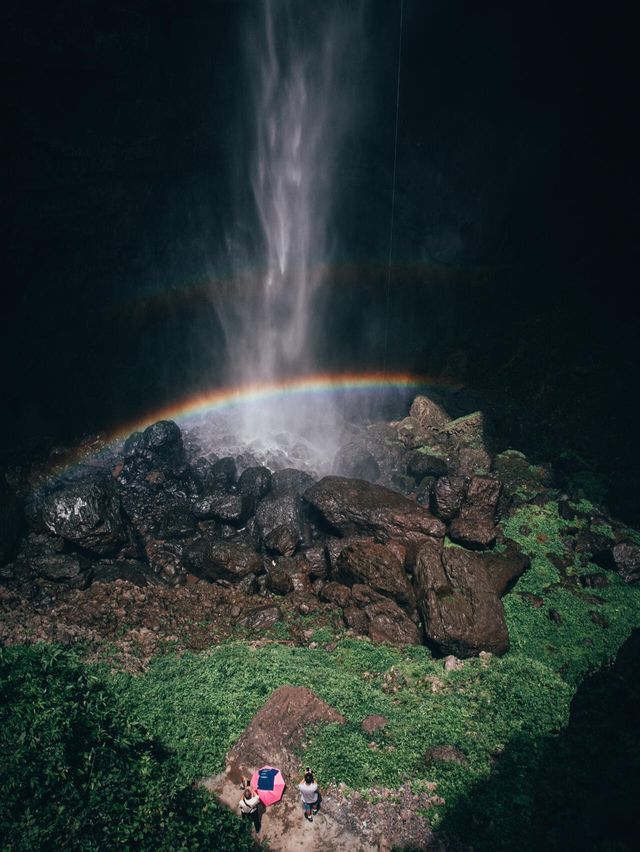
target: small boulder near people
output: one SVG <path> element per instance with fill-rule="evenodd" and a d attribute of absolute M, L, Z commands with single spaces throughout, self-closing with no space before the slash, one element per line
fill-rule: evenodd
<path fill-rule="evenodd" d="M 308 766 L 305 771 L 303 780 L 298 786 L 298 790 L 300 791 L 305 819 L 312 823 L 313 815 L 317 813 L 319 809 L 320 799 L 318 784 L 315 782 L 314 777 Z"/>
<path fill-rule="evenodd" d="M 261 818 L 260 799 L 256 792 L 250 785 L 248 780 L 242 779 L 243 794 L 239 803 L 239 807 L 243 820 L 246 819 L 252 820 L 256 833 L 260 832 L 261 822 Z"/>

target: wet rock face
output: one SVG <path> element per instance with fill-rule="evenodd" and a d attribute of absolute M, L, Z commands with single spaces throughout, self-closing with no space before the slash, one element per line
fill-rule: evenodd
<path fill-rule="evenodd" d="M 338 451 L 333 462 L 333 470 L 336 474 L 354 478 L 364 479 L 374 483 L 380 476 L 380 468 L 374 456 L 367 449 L 357 442 L 351 442 L 342 446 Z"/>
<path fill-rule="evenodd" d="M 190 512 L 198 519 L 216 519 L 228 524 L 240 526 L 250 517 L 252 508 L 250 499 L 244 496 L 238 491 L 231 492 L 225 491 L 219 491 L 200 496 L 190 502 Z"/>
<path fill-rule="evenodd" d="M 112 487 L 98 480 L 90 481 L 76 483 L 50 495 L 45 499 L 42 511 L 42 521 L 49 531 L 86 550 L 101 556 L 112 555 L 118 551 L 124 543 L 126 538 L 120 504 L 119 500 Z"/>
<path fill-rule="evenodd" d="M 498 506 L 502 490 L 502 482 L 495 477 L 483 476 L 473 476 L 469 481 L 466 489 L 460 511 L 461 517 L 467 519 L 480 519 L 492 521 L 497 520 Z"/>
<path fill-rule="evenodd" d="M 407 462 L 407 470 L 409 474 L 415 477 L 418 481 L 426 476 L 433 476 L 438 477 L 447 475 L 448 467 L 446 458 L 432 453 L 418 451 L 414 451 L 408 455 Z"/>
<path fill-rule="evenodd" d="M 321 480 L 304 493 L 304 499 L 316 512 L 321 522 L 341 535 L 357 534 L 374 536 L 385 542 L 392 539 L 415 543 L 423 541 L 427 538 L 443 538 L 445 530 L 444 524 L 432 516 L 428 510 L 405 497 L 382 486 L 360 480 L 331 476 Z"/>
<path fill-rule="evenodd" d="M 364 611 L 368 620 L 368 634 L 372 642 L 379 644 L 405 645 L 406 644 L 417 645 L 421 644 L 421 636 L 417 626 L 393 601 L 387 599 L 370 605 Z"/>
<path fill-rule="evenodd" d="M 192 573 L 199 577 L 212 581 L 219 580 L 238 581 L 250 574 L 262 573 L 263 567 L 263 557 L 243 544 L 233 542 L 210 540 L 203 539 L 187 545 L 184 549 L 184 559 L 185 563 Z"/>
<path fill-rule="evenodd" d="M 268 567 L 267 578 L 267 585 L 270 590 L 278 594 L 284 595 L 295 592 L 311 594 L 312 589 L 308 565 L 303 557 L 282 559 Z"/>
<path fill-rule="evenodd" d="M 313 477 L 305 472 L 294 468 L 285 468 L 274 472 L 271 477 L 270 495 L 274 498 L 278 498 L 288 496 L 298 496 L 304 493 L 315 481 Z"/>
<path fill-rule="evenodd" d="M 196 518 L 192 513 L 186 494 L 167 491 L 156 485 L 151 484 L 131 489 L 123 489 L 119 495 L 130 524 L 136 535 L 144 541 L 149 538 L 168 539 L 179 539 L 191 536 L 195 532 Z"/>
<path fill-rule="evenodd" d="M 247 468 L 243 471 L 238 480 L 238 491 L 242 496 L 251 500 L 254 506 L 270 490 L 272 475 L 268 468 L 260 466 Z"/>
<path fill-rule="evenodd" d="M 284 496 L 274 497 L 270 495 L 259 503 L 255 515 L 255 520 L 258 533 L 262 540 L 266 539 L 278 529 L 280 537 L 286 533 L 296 544 L 302 540 L 304 525 L 304 518 L 301 498 L 294 494 Z"/>
<path fill-rule="evenodd" d="M 477 411 L 450 421 L 443 427 L 443 431 L 451 441 L 460 447 L 483 448 L 485 437 L 485 428 L 484 417 L 481 411 Z"/>
<path fill-rule="evenodd" d="M 419 394 L 415 398 L 410 408 L 409 416 L 415 419 L 423 429 L 429 429 L 438 430 L 443 428 L 450 419 L 444 409 L 432 400 L 427 397 Z"/>
<path fill-rule="evenodd" d="M 482 549 L 491 547 L 495 543 L 497 531 L 495 524 L 492 520 L 484 518 L 468 518 L 458 517 L 452 521 L 449 530 L 449 535 L 452 541 L 463 546 L 473 549 L 478 548 Z"/>
<path fill-rule="evenodd" d="M 237 467 L 234 459 L 230 457 L 225 457 L 218 460 L 212 464 L 208 475 L 205 482 L 206 489 L 214 491 L 220 489 L 224 490 L 229 489 L 235 484 L 237 477 Z"/>
<path fill-rule="evenodd" d="M 347 585 L 365 584 L 381 594 L 393 599 L 406 609 L 413 610 L 415 606 L 415 598 L 403 564 L 389 547 L 370 541 L 363 541 L 344 547 L 337 560 L 337 577 Z"/>
<path fill-rule="evenodd" d="M 166 584 L 172 586 L 180 586 L 186 583 L 186 572 L 183 562 L 183 549 L 181 545 L 172 542 L 153 540 L 148 540 L 145 544 L 145 555 L 153 574 Z"/>
<path fill-rule="evenodd" d="M 432 491 L 432 500 L 431 504 L 434 512 L 438 517 L 446 521 L 451 520 L 457 516 L 460 510 L 466 491 L 466 480 L 460 476 L 443 476 L 438 479 Z"/>
<path fill-rule="evenodd" d="M 179 427 L 165 420 L 129 437 L 112 477 L 94 474 L 31 501 L 29 516 L 32 531 L 0 579 L 37 595 L 37 584 L 85 586 L 95 579 L 129 579 L 137 585 L 170 586 L 177 596 L 181 586 L 212 585 L 243 599 L 236 615 L 247 613 L 246 629 L 266 629 L 282 617 L 277 607 L 255 607 L 253 596 L 288 596 L 287 608 L 301 606 L 300 613 L 341 610 L 346 626 L 373 641 L 398 645 L 424 642 L 423 622 L 428 640 L 443 652 L 467 657 L 485 649 L 500 654 L 509 646 L 499 595 L 526 566 L 511 546 L 503 554 L 476 551 L 494 544 L 502 484 L 494 475 L 459 474 L 462 450 L 450 443 L 444 429 L 455 422 L 425 397 L 417 400 L 407 421 L 413 436 L 429 433 L 433 443 L 417 452 L 405 449 L 398 439 L 399 424 L 375 424 L 362 430 L 358 441 L 343 446 L 341 464 L 364 476 L 394 483 L 394 489 L 356 477 L 329 476 L 317 482 L 306 472 L 290 468 L 273 472 L 263 466 L 249 466 L 238 476 L 237 464 L 256 460 L 248 455 L 188 463 Z M 466 436 L 483 424 L 473 417 L 456 425 Z M 445 529 L 463 548 L 442 548 Z M 476 455 L 485 451 L 467 445 L 466 452 Z M 635 556 L 630 552 L 624 558 L 632 567 Z"/>
<path fill-rule="evenodd" d="M 345 621 L 358 632 L 364 635 L 368 635 L 372 642 L 379 644 L 385 643 L 394 645 L 413 644 L 420 644 L 422 637 L 415 621 L 393 600 L 373 590 L 370 586 L 363 584 L 355 584 L 351 590 L 351 602 L 352 606 L 350 610 L 345 609 Z M 360 611 L 360 617 L 354 610 Z"/>
<path fill-rule="evenodd" d="M 125 443 L 123 451 L 123 463 L 118 478 L 121 485 L 130 485 L 143 479 L 153 471 L 171 478 L 180 476 L 186 469 L 186 458 L 181 431 L 174 421 L 159 421 L 150 426 L 141 433 L 133 433 Z"/>
<path fill-rule="evenodd" d="M 265 549 L 271 554 L 289 557 L 293 556 L 298 546 L 299 540 L 299 534 L 297 530 L 285 524 L 277 527 L 270 532 L 264 537 L 263 542 Z"/>
<path fill-rule="evenodd" d="M 344 584 L 334 581 L 330 581 L 323 584 L 319 594 L 321 600 L 334 604 L 343 609 L 352 606 L 351 588 Z"/>
<path fill-rule="evenodd" d="M 417 601 L 422 616 L 427 638 L 444 654 L 453 654 L 458 657 L 470 657 L 485 651 L 502 655 L 509 648 L 509 638 L 500 597 L 511 583 L 528 568 L 528 558 L 521 555 L 515 545 L 510 546 L 504 554 L 477 553 L 461 548 L 441 548 L 430 544 L 421 548 L 418 554 L 414 577 Z"/>

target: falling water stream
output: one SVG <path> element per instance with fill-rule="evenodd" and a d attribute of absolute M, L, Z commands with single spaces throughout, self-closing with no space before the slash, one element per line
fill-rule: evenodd
<path fill-rule="evenodd" d="M 340 198 L 335 184 L 336 168 L 354 111 L 358 70 L 358 37 L 361 33 L 361 4 L 324 2 L 318 4 L 289 0 L 268 0 L 251 6 L 244 30 L 244 72 L 237 146 L 233 152 L 239 202 L 236 216 L 226 235 L 227 264 L 231 271 L 228 287 L 216 286 L 212 296 L 226 336 L 229 385 L 269 384 L 314 373 L 316 344 L 331 318 L 319 316 L 316 298 L 330 268 L 335 236 L 332 232 L 332 206 Z M 244 407 L 238 427 L 245 441 L 267 445 L 281 444 L 284 434 L 294 434 L 326 458 L 335 453 L 338 430 L 336 409 L 326 394 L 320 399 L 307 395 L 294 401 Z"/>

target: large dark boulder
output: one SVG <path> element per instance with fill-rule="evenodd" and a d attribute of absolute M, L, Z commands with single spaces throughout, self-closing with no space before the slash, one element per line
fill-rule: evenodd
<path fill-rule="evenodd" d="M 426 476 L 433 476 L 438 477 L 446 475 L 448 470 L 447 460 L 442 456 L 429 452 L 417 450 L 410 453 L 407 458 L 407 472 L 412 476 L 419 480 Z"/>
<path fill-rule="evenodd" d="M 290 557 L 294 555 L 298 547 L 300 537 L 298 531 L 290 526 L 285 524 L 277 527 L 266 535 L 263 540 L 263 545 L 267 552 L 273 555 L 280 555 Z"/>
<path fill-rule="evenodd" d="M 237 468 L 235 460 L 231 457 L 224 457 L 212 463 L 206 483 L 207 488 L 214 491 L 220 489 L 229 489 L 236 483 L 237 475 Z"/>
<path fill-rule="evenodd" d="M 443 520 L 448 521 L 454 518 L 459 514 L 466 491 L 466 480 L 460 476 L 442 476 L 437 481 L 431 491 L 431 505 L 432 509 L 437 516 Z"/>
<path fill-rule="evenodd" d="M 366 617 L 366 633 L 375 644 L 389 644 L 399 646 L 409 644 L 414 645 L 421 644 L 421 635 L 416 623 L 400 608 L 396 602 L 376 592 L 368 586 L 361 584 L 357 584 L 352 587 L 352 604 L 362 611 Z M 354 625 L 359 623 L 352 618 Z"/>
<path fill-rule="evenodd" d="M 445 530 L 444 524 L 432 516 L 428 510 L 402 495 L 381 486 L 357 479 L 330 476 L 322 479 L 304 493 L 304 499 L 314 510 L 318 522 L 342 535 L 358 534 L 374 536 L 383 542 L 393 539 L 414 544 L 421 543 L 426 539 L 443 537 Z"/>
<path fill-rule="evenodd" d="M 320 599 L 325 602 L 333 604 L 343 609 L 349 608 L 352 604 L 352 594 L 351 590 L 347 585 L 334 581 L 330 581 L 323 584 L 319 594 Z"/>
<path fill-rule="evenodd" d="M 477 411 L 450 421 L 443 427 L 443 432 L 456 447 L 463 447 L 484 448 L 485 434 L 485 424 L 483 412 Z"/>
<path fill-rule="evenodd" d="M 458 657 L 476 656 L 481 650 L 503 655 L 509 647 L 509 638 L 500 597 L 508 587 L 529 565 L 528 557 L 522 555 L 514 544 L 510 543 L 505 553 L 478 553 L 458 547 L 441 548 L 432 544 L 425 544 L 418 553 L 414 576 L 416 595 L 428 640 L 443 654 L 453 654 Z"/>
<path fill-rule="evenodd" d="M 261 466 L 254 466 L 244 470 L 240 476 L 237 484 L 238 492 L 244 497 L 249 499 L 254 505 L 267 494 L 270 488 L 272 476 L 271 472 L 268 468 Z"/>
<path fill-rule="evenodd" d="M 497 531 L 496 522 L 498 515 L 498 507 L 502 493 L 502 481 L 491 476 L 472 476 L 462 487 L 460 478 L 455 477 L 438 479 L 434 491 L 434 500 L 438 505 L 436 510 L 441 517 L 448 516 L 453 519 L 449 528 L 449 535 L 451 540 L 466 547 L 477 548 L 491 547 L 495 543 Z"/>
<path fill-rule="evenodd" d="M 415 609 L 415 597 L 403 565 L 391 549 L 384 545 L 369 541 L 360 541 L 349 545 L 343 549 L 337 561 L 338 580 L 348 585 L 366 584 L 379 593 L 395 600 L 406 609 L 411 610 Z"/>
<path fill-rule="evenodd" d="M 130 524 L 142 541 L 149 539 L 180 539 L 192 536 L 196 527 L 196 520 L 191 511 L 191 506 L 187 495 L 182 492 L 168 491 L 155 483 L 142 486 L 120 490 L 120 498 Z"/>
<path fill-rule="evenodd" d="M 473 549 L 480 549 L 492 547 L 496 541 L 497 529 L 495 524 L 492 520 L 485 518 L 469 518 L 457 517 L 451 523 L 449 529 L 449 536 L 452 541 L 465 547 Z"/>
<path fill-rule="evenodd" d="M 120 549 L 126 540 L 126 536 L 119 498 L 107 480 L 97 478 L 77 482 L 47 496 L 42 507 L 42 520 L 46 528 L 52 533 L 92 553 L 102 556 L 113 555 Z"/>
<path fill-rule="evenodd" d="M 336 474 L 351 477 L 364 479 L 374 483 L 380 476 L 380 468 L 375 458 L 370 451 L 355 440 L 340 447 L 334 458 L 332 469 Z"/>
<path fill-rule="evenodd" d="M 416 420 L 420 426 L 424 429 L 440 430 L 451 420 L 445 410 L 431 399 L 423 395 L 418 395 L 414 399 L 410 409 L 409 416 Z"/>
<path fill-rule="evenodd" d="M 327 579 L 329 572 L 329 561 L 326 547 L 322 545 L 316 545 L 304 550 L 304 555 L 309 565 L 310 575 L 316 579 Z"/>
<path fill-rule="evenodd" d="M 202 539 L 184 546 L 184 560 L 186 565 L 194 575 L 210 581 L 222 580 L 230 582 L 238 582 L 250 574 L 255 574 L 263 572 L 263 560 L 262 556 L 243 544 L 229 541 L 219 541 Z"/>
<path fill-rule="evenodd" d="M 293 493 L 285 496 L 275 497 L 270 495 L 259 503 L 255 515 L 255 521 L 258 534 L 263 542 L 275 529 L 283 527 L 289 530 L 298 542 L 302 538 L 304 526 L 304 518 L 302 508 L 302 499 Z"/>
<path fill-rule="evenodd" d="M 181 432 L 175 421 L 163 420 L 151 425 L 142 432 L 133 433 L 124 444 L 122 465 L 118 475 L 118 480 L 122 485 L 127 486 L 144 479 L 154 472 L 158 475 L 171 478 L 180 476 L 186 472 L 187 466 L 185 451 Z"/>
<path fill-rule="evenodd" d="M 238 491 L 230 491 L 220 490 L 197 497 L 191 501 L 190 508 L 194 516 L 199 519 L 217 519 L 225 523 L 240 527 L 251 515 L 253 506 L 250 498 L 244 496 Z"/>
<path fill-rule="evenodd" d="M 495 477 L 489 476 L 473 476 L 469 480 L 460 510 L 460 517 L 468 519 L 484 519 L 493 521 L 497 520 L 498 508 L 503 486 L 501 481 Z"/>
<path fill-rule="evenodd" d="M 293 468 L 286 468 L 273 472 L 271 479 L 270 495 L 275 498 L 286 496 L 298 496 L 304 493 L 315 481 L 314 477 L 303 471 Z"/>

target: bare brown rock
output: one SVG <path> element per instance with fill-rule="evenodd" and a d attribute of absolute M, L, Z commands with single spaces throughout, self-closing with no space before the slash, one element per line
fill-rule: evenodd
<path fill-rule="evenodd" d="M 384 716 L 373 714 L 364 718 L 361 724 L 361 729 L 366 733 L 372 733 L 387 726 L 389 722 Z"/>
<path fill-rule="evenodd" d="M 502 655 L 509 647 L 509 638 L 500 597 L 506 590 L 509 584 L 528 567 L 529 561 L 512 542 L 505 553 L 478 553 L 458 547 L 440 549 L 432 545 L 422 547 L 418 554 L 414 578 L 416 595 L 428 638 L 442 653 L 465 657 L 474 656 L 483 650 Z"/>
<path fill-rule="evenodd" d="M 452 520 L 449 530 L 449 536 L 453 542 L 472 549 L 479 548 L 487 548 L 493 546 L 496 540 L 497 530 L 495 523 L 490 518 L 464 518 L 460 517 Z"/>
<path fill-rule="evenodd" d="M 345 584 L 364 583 L 381 594 L 394 599 L 402 606 L 410 610 L 415 609 L 415 597 L 402 563 L 397 558 L 392 549 L 384 545 L 369 541 L 367 542 L 356 542 L 344 548 L 337 561 L 338 576 Z"/>
<path fill-rule="evenodd" d="M 275 690 L 264 705 L 253 718 L 240 739 L 227 754 L 226 762 L 231 767 L 230 776 L 240 782 L 240 775 L 249 775 L 255 769 L 266 764 L 279 767 L 286 776 L 297 771 L 299 759 L 296 755 L 310 726 L 321 722 L 343 724 L 347 721 L 341 714 L 307 688 L 284 685 Z"/>
<path fill-rule="evenodd" d="M 443 538 L 445 530 L 444 524 L 432 515 L 428 510 L 409 499 L 382 486 L 355 479 L 331 476 L 322 479 L 304 493 L 304 498 L 325 524 L 342 535 L 358 534 L 375 536 L 379 541 L 385 542 L 392 538 L 405 543 L 421 543 L 427 538 Z"/>

